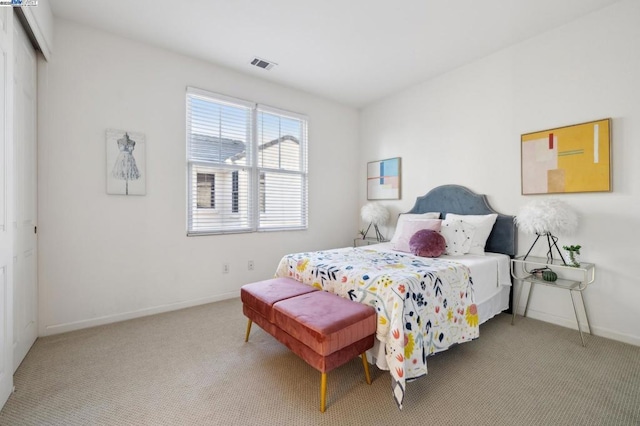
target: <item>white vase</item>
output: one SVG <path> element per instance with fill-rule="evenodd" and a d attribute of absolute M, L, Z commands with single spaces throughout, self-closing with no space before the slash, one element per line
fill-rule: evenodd
<path fill-rule="evenodd" d="M 567 265 L 577 267 L 581 266 L 580 265 L 580 253 L 575 251 L 565 250 L 564 251 L 564 259 Z"/>

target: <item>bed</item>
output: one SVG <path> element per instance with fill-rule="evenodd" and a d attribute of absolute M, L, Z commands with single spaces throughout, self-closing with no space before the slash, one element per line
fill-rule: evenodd
<path fill-rule="evenodd" d="M 517 235 L 513 216 L 498 213 L 489 205 L 485 195 L 479 195 L 464 187 L 456 185 L 445 185 L 433 189 L 423 196 L 418 198 L 406 217 L 432 214 L 444 219 L 447 214 L 460 215 L 470 218 L 491 215 L 496 221 L 482 240 L 484 250 L 462 255 L 445 255 L 435 258 L 426 258 L 395 250 L 391 243 L 360 247 L 291 254 L 284 256 L 278 265 L 276 276 L 293 278 L 307 284 L 374 307 L 377 313 L 376 344 L 369 354 L 378 367 L 390 371 L 392 392 L 398 407 L 402 408 L 407 382 L 427 374 L 427 358 L 454 345 L 470 341 L 479 337 L 479 324 L 509 308 L 511 284 L 508 261 L 516 254 Z M 456 230 L 463 231 L 463 220 L 456 219 Z M 467 235 L 474 235 L 475 227 L 466 224 Z"/>

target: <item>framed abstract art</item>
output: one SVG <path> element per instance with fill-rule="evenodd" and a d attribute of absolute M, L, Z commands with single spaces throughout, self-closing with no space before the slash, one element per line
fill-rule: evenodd
<path fill-rule="evenodd" d="M 605 192 L 612 190 L 611 177 L 611 118 L 546 130 L 521 135 L 521 185 L 523 195 L 560 193 Z"/>
<path fill-rule="evenodd" d="M 401 195 L 401 158 L 394 158 L 371 162 L 367 163 L 367 200 L 383 200 L 400 199 Z"/>

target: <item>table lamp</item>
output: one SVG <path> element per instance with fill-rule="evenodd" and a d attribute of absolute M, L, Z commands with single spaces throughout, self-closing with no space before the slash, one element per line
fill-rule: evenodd
<path fill-rule="evenodd" d="M 381 242 L 385 240 L 379 229 L 379 226 L 386 224 L 389 219 L 389 212 L 384 206 L 374 203 L 368 203 L 361 208 L 361 217 L 364 222 L 370 222 L 363 236 L 364 240 L 372 225 L 373 225 L 376 235 L 376 240 Z"/>
<path fill-rule="evenodd" d="M 548 246 L 547 257 L 547 261 L 553 262 L 553 249 L 555 248 L 563 262 L 566 266 L 566 262 L 557 244 L 557 234 L 570 235 L 576 231 L 578 224 L 578 219 L 577 215 L 565 202 L 555 199 L 542 199 L 538 200 L 533 200 L 521 208 L 515 219 L 516 224 L 520 230 L 528 234 L 536 234 L 537 236 L 535 240 L 524 257 L 525 260 L 541 237 L 546 237 Z"/>

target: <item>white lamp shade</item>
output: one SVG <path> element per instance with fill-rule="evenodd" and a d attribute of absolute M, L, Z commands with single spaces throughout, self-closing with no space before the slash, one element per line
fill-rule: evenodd
<path fill-rule="evenodd" d="M 515 219 L 518 228 L 525 233 L 532 234 L 570 235 L 577 230 L 578 222 L 578 216 L 565 202 L 555 199 L 542 199 L 532 201 L 521 208 Z"/>
<path fill-rule="evenodd" d="M 368 222 L 377 225 L 383 225 L 387 223 L 389 219 L 389 213 L 387 209 L 383 206 L 375 203 L 368 203 L 361 208 L 361 217 L 364 222 Z"/>

